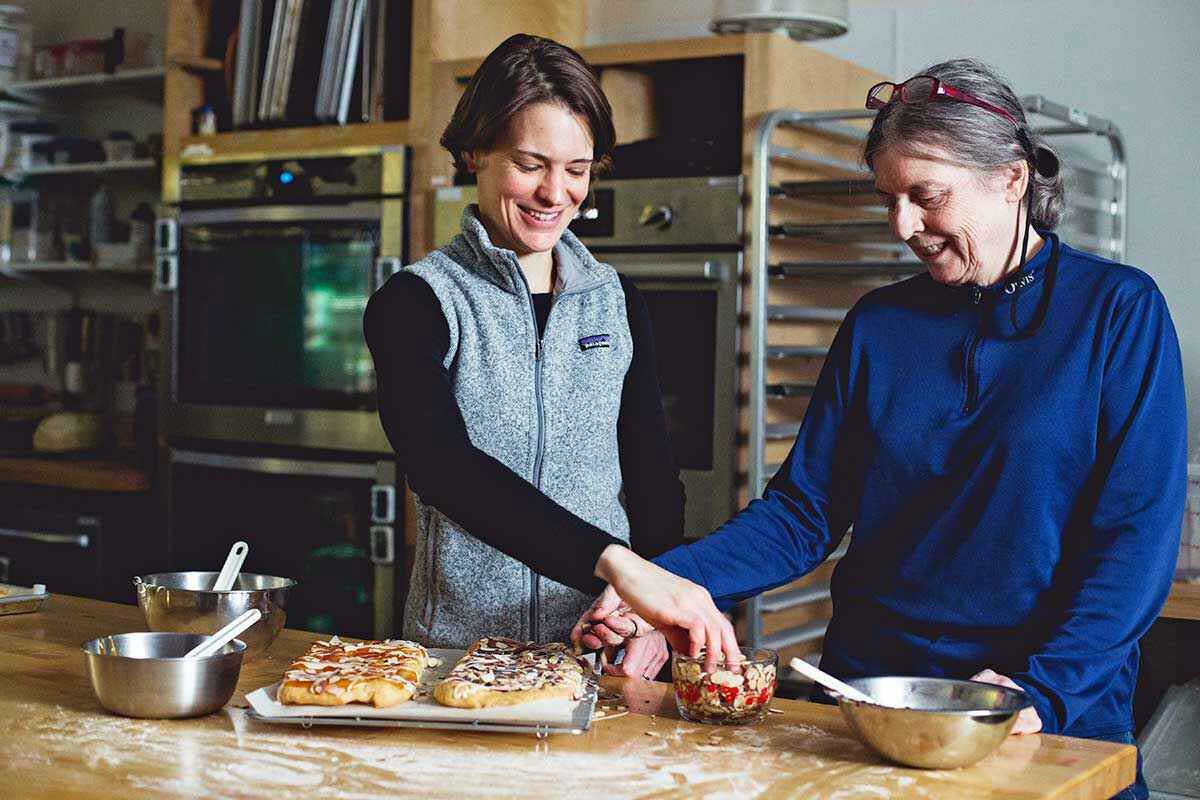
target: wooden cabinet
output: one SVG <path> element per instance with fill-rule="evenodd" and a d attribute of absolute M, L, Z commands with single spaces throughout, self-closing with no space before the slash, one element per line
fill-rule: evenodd
<path fill-rule="evenodd" d="M 19 471 L 8 461 L 0 464 L 0 581 L 28 585 L 44 583 L 52 594 L 67 594 L 126 603 L 136 602 L 131 581 L 133 576 L 167 570 L 168 554 L 165 518 L 160 494 L 146 490 L 144 473 L 115 464 L 78 462 L 53 465 L 29 460 L 30 467 Z"/>
<path fill-rule="evenodd" d="M 575 46 L 583 40 L 584 0 L 549 3 L 527 0 L 492 2 L 488 0 L 414 0 L 412 9 L 411 114 L 408 120 L 342 126 L 330 125 L 229 132 L 205 136 L 191 135 L 191 110 L 204 103 L 204 80 L 224 68 L 222 62 L 204 54 L 214 0 L 168 0 L 166 43 L 167 78 L 165 92 L 163 202 L 177 202 L 179 163 L 190 158 L 255 157 L 277 151 L 327 151 L 350 147 L 421 144 L 428 136 L 430 117 L 430 74 L 433 61 L 483 56 L 511 33 L 522 32 L 543 35 Z"/>

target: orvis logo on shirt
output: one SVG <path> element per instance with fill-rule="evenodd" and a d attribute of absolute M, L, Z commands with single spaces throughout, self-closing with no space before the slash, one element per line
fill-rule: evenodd
<path fill-rule="evenodd" d="M 599 348 L 610 348 L 612 336 L 608 334 L 597 334 L 580 338 L 578 342 L 580 349 L 585 352 L 592 349 Z"/>

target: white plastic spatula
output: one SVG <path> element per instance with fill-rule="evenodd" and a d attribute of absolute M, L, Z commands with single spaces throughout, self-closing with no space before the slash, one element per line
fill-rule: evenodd
<path fill-rule="evenodd" d="M 836 692 L 853 701 L 882 705 L 869 696 L 803 660 L 797 657 L 790 660 L 790 666 L 797 671 L 826 688 Z"/>
<path fill-rule="evenodd" d="M 227 591 L 231 589 L 236 581 L 243 563 L 248 553 L 249 545 L 242 541 L 234 543 L 220 572 L 213 587 L 213 591 Z"/>
<path fill-rule="evenodd" d="M 227 644 L 258 621 L 262 615 L 260 609 L 254 608 L 246 611 L 185 654 L 184 658 L 197 658 L 211 656 L 218 652 Z"/>

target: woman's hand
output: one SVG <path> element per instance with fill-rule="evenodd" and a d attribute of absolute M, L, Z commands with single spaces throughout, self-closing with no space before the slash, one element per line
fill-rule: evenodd
<path fill-rule="evenodd" d="M 653 680 L 670 657 L 670 651 L 666 640 L 662 633 L 655 631 L 629 639 L 624 643 L 624 654 L 620 663 L 605 662 L 603 669 L 605 674 L 642 678 L 648 680 Z"/>
<path fill-rule="evenodd" d="M 705 651 L 709 657 L 711 667 L 723 656 L 726 663 L 737 663 L 742 659 L 732 624 L 716 607 L 707 590 L 685 579 L 681 578 L 642 558 L 625 547 L 611 545 L 603 551 L 596 567 L 596 575 L 610 584 L 572 631 L 572 641 L 581 641 L 584 624 L 604 622 L 625 605 L 647 623 L 661 631 L 671 646 L 694 657 Z"/>
<path fill-rule="evenodd" d="M 632 611 L 616 594 L 612 587 L 608 586 L 576 623 L 571 634 L 572 641 L 589 650 L 611 649 L 623 646 L 627 640 L 642 636 L 654 631 L 654 627 Z M 601 609 L 611 608 L 615 604 L 616 608 L 612 613 L 605 615 Z"/>
<path fill-rule="evenodd" d="M 610 585 L 581 616 L 572 630 L 571 637 L 573 642 L 589 650 L 604 650 L 610 653 L 639 637 L 655 632 L 655 628 L 635 613 L 618 597 Z M 616 610 L 606 616 L 602 610 L 612 607 L 615 602 Z"/>
<path fill-rule="evenodd" d="M 1030 707 L 1019 712 L 1017 721 L 1009 734 L 1028 734 L 1037 733 L 1042 730 L 1042 721 L 1034 708 Z M 986 669 L 972 676 L 971 680 L 978 681 L 1020 690 L 1020 686 L 1006 676 L 1001 675 L 990 669 Z"/>

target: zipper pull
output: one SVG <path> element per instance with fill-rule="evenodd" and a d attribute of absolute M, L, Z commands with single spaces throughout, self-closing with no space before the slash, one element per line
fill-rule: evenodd
<path fill-rule="evenodd" d="M 982 295 L 982 291 L 980 287 L 974 286 L 971 291 L 971 302 L 975 305 L 979 305 L 981 301 Z"/>

